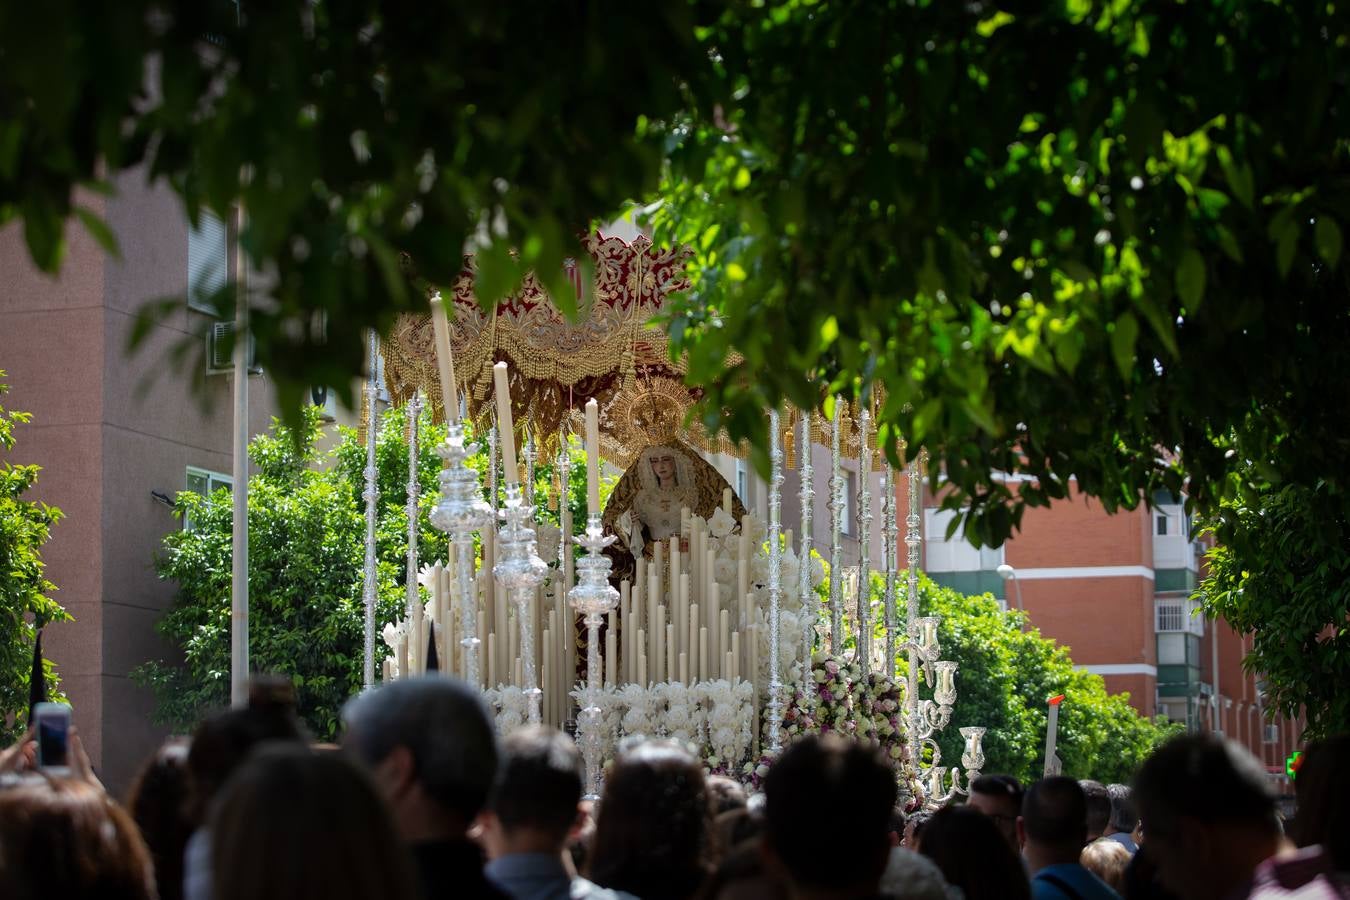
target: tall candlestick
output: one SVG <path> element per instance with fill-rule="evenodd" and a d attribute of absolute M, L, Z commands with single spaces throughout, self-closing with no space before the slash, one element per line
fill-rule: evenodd
<path fill-rule="evenodd" d="M 435 347 L 446 421 L 450 424 L 458 423 L 459 415 L 456 384 L 450 338 L 450 331 L 447 314 L 440 293 L 436 292 L 430 301 L 435 340 Z"/>
<path fill-rule="evenodd" d="M 870 400 L 864 400 L 858 419 L 859 443 L 858 504 L 859 560 L 859 577 L 857 599 L 857 629 L 856 656 L 861 674 L 865 677 L 870 673 L 872 628 L 870 601 L 870 545 L 872 520 L 870 487 L 871 481 L 872 457 L 870 441 Z"/>
<path fill-rule="evenodd" d="M 831 538 L 829 584 L 830 638 L 830 652 L 841 657 L 845 638 L 842 619 L 842 548 L 840 542 L 842 518 L 846 503 L 844 478 L 841 469 L 841 427 L 842 397 L 835 396 L 831 427 L 831 470 L 829 504 L 831 519 L 830 534 Z"/>
<path fill-rule="evenodd" d="M 586 437 L 587 469 L 588 511 L 589 515 L 600 515 L 601 511 L 599 497 L 599 445 L 598 404 L 595 398 L 590 398 L 585 405 Z"/>
<path fill-rule="evenodd" d="M 514 437 L 514 431 L 509 388 L 507 363 L 499 362 L 494 365 L 493 377 L 498 418 L 498 425 L 506 484 L 509 486 L 519 484 L 519 476 Z"/>
<path fill-rule="evenodd" d="M 799 455 L 800 489 L 799 497 L 801 512 L 801 548 L 799 554 L 798 584 L 797 588 L 799 599 L 805 610 L 815 610 L 817 602 L 811 575 L 812 530 L 814 497 L 811 428 L 813 411 L 805 410 L 802 414 L 802 424 Z M 809 660 L 813 649 L 814 615 L 805 615 L 803 633 L 803 658 Z"/>
<path fill-rule="evenodd" d="M 776 755 L 781 749 L 780 725 L 783 717 L 780 674 L 780 656 L 781 552 L 780 490 L 783 477 L 782 471 L 783 455 L 780 444 L 779 414 L 777 410 L 770 410 L 770 451 L 771 471 L 769 483 L 769 575 L 768 587 L 770 607 L 768 616 L 769 634 L 769 671 L 766 715 L 769 721 L 769 752 Z"/>

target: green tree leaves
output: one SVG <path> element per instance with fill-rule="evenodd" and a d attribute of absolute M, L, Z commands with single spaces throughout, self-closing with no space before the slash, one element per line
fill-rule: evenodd
<path fill-rule="evenodd" d="M 1196 594 L 1211 615 L 1221 616 L 1240 632 L 1253 634 L 1252 652 L 1243 664 L 1263 679 L 1265 710 L 1292 718 L 1307 715 L 1306 739 L 1326 737 L 1350 729 L 1350 699 L 1344 687 L 1350 682 L 1350 534 L 1342 492 L 1326 480 L 1312 487 L 1272 484 L 1252 465 L 1243 465 L 1234 476 L 1246 488 L 1226 501 L 1207 526 L 1221 543 L 1207 554 L 1208 572 Z"/>
<path fill-rule="evenodd" d="M 1070 648 L 1062 647 L 1033 630 L 1023 631 L 1021 614 L 1001 611 L 996 601 L 987 595 L 973 598 L 939 586 L 923 575 L 920 582 L 921 609 L 924 615 L 940 615 L 943 657 L 958 662 L 958 697 L 948 729 L 938 738 L 944 765 L 960 764 L 962 741 L 956 729 L 969 725 L 985 725 L 986 772 L 1009 773 L 1026 783 L 1041 777 L 1049 696 L 1066 693 L 1059 724 L 1058 751 L 1068 776 L 1126 783 L 1152 750 L 1181 727 L 1142 718 L 1130 705 L 1126 694 L 1107 694 L 1102 677 L 1074 668 Z"/>
<path fill-rule="evenodd" d="M 676 346 L 700 374 L 735 352 L 756 375 L 754 392 L 736 389 L 733 374 L 707 384 L 706 403 L 761 442 L 763 417 L 738 415 L 748 403 L 818 403 L 821 391 L 887 394 L 879 422 L 933 456 L 932 474 L 977 524 L 966 535 L 1000 542 L 1017 518 L 994 510 L 1047 502 L 1071 476 L 1112 510 L 1144 502 L 1157 488 L 1179 489 L 1185 471 L 1193 504 L 1211 509 L 1226 490 L 1226 464 L 1212 441 L 1303 384 L 1285 363 L 1314 343 L 1316 360 L 1339 353 L 1338 343 L 1313 325 L 1347 309 L 1338 222 L 1350 204 L 1350 143 L 1337 123 L 1346 98 L 1331 87 L 1350 74 L 1342 10 L 1303 4 L 1160 4 L 1149 0 L 1018 9 L 1012 19 L 979 7 L 894 1 L 855 10 L 828 5 L 743 6 L 724 12 L 706 38 L 721 54 L 720 87 L 739 99 L 714 116 L 696 109 L 670 124 L 669 172 L 653 220 L 658 237 L 696 248 L 693 293 L 676 316 Z M 1033 476 L 1014 498 L 996 484 L 1003 471 Z M 1344 428 L 1328 434 L 1288 433 L 1292 442 L 1346 439 Z M 734 183 L 743 158 L 755 159 L 749 184 Z"/>
<path fill-rule="evenodd" d="M 6 460 L 0 463 L 0 745 L 11 743 L 29 726 L 27 720 L 33 649 L 36 631 L 51 623 L 71 619 L 64 609 L 50 595 L 57 587 L 46 579 L 40 550 L 50 537 L 50 528 L 62 518 L 61 510 L 22 496 L 36 484 L 41 467 L 34 465 L 16 465 Z M 0 449 L 8 453 L 15 445 L 15 426 L 29 422 L 29 413 L 0 408 Z M 43 659 L 49 697 L 60 699 L 57 676 L 51 659 Z M 0 396 L 9 389 L 0 379 Z"/>
<path fill-rule="evenodd" d="M 269 434 L 256 436 L 248 447 L 255 470 L 249 486 L 250 653 L 253 670 L 284 675 L 294 679 L 301 716 L 319 739 L 331 739 L 337 730 L 341 705 L 361 688 L 363 660 L 364 500 L 365 441 L 354 431 L 342 428 L 335 448 L 323 455 L 316 448 L 323 429 L 316 407 L 308 407 L 298 434 L 275 422 Z M 206 712 L 227 704 L 229 687 L 232 499 L 224 489 L 208 498 L 186 491 L 178 496 L 178 510 L 192 519 L 193 529 L 168 534 L 158 566 L 160 577 L 177 582 L 179 597 L 156 627 L 183 658 L 148 662 L 133 675 L 156 691 L 156 720 L 179 729 L 190 729 Z M 379 495 L 376 540 L 378 571 L 377 635 L 386 623 L 402 617 L 406 601 L 408 447 L 406 410 L 393 408 L 380 420 L 376 454 Z M 419 556 L 424 565 L 447 558 L 447 535 L 431 526 L 428 516 L 438 496 L 441 461 L 434 451 L 446 432 L 423 418 L 419 448 Z M 535 499 L 541 521 L 557 522 L 553 465 L 542 460 L 536 467 Z M 569 501 L 574 523 L 585 522 L 585 455 L 573 443 Z M 484 446 L 469 463 L 484 474 L 488 464 Z M 602 503 L 614 483 L 607 478 L 601 484 Z M 387 655 L 387 647 L 377 638 L 377 660 Z"/>

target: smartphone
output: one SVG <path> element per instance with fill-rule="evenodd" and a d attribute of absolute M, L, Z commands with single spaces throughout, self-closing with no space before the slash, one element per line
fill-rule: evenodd
<path fill-rule="evenodd" d="M 39 767 L 54 774 L 70 774 L 70 756 L 69 735 L 71 723 L 71 707 L 65 704 L 44 702 L 37 704 L 34 708 L 37 736 L 37 763 Z"/>

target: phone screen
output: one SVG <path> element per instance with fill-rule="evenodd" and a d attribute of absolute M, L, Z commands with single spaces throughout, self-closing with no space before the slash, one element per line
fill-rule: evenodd
<path fill-rule="evenodd" d="M 41 767 L 64 767 L 69 765 L 68 741 L 69 717 L 61 715 L 43 715 L 38 720 L 38 762 Z"/>

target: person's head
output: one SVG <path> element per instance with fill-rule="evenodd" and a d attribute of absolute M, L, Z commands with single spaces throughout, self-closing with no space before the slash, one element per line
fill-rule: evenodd
<path fill-rule="evenodd" d="M 1132 834 L 1138 822 L 1138 816 L 1136 812 L 1131 789 L 1127 785 L 1119 784 L 1109 784 L 1107 788 L 1111 805 L 1111 813 L 1108 826 L 1104 833 L 1108 835 L 1116 833 Z"/>
<path fill-rule="evenodd" d="M 652 900 L 689 897 L 709 875 L 711 844 L 710 811 L 703 771 L 697 760 L 673 741 L 649 741 L 620 753 L 607 776 L 589 863 L 589 878 L 599 885 Z"/>
<path fill-rule="evenodd" d="M 146 762 L 136 776 L 128 793 L 126 807 L 136 824 L 152 856 L 160 900 L 175 900 L 182 896 L 184 851 L 194 826 L 188 812 L 189 795 L 188 744 L 182 738 L 165 742 Z"/>
<path fill-rule="evenodd" d="M 970 785 L 967 806 L 991 818 L 1001 834 L 1014 850 L 1020 850 L 1020 843 L 1017 832 L 1016 823 L 1021 810 L 1024 791 L 1019 780 L 1010 775 L 988 774 L 977 777 Z"/>
<path fill-rule="evenodd" d="M 747 807 L 748 800 L 746 792 L 742 785 L 730 777 L 723 775 L 712 775 L 707 778 L 707 785 L 712 811 L 714 817 L 726 812 Z"/>
<path fill-rule="evenodd" d="M 788 900 L 790 895 L 785 885 L 769 871 L 765 865 L 759 839 L 754 838 L 731 848 L 719 862 L 702 895 L 709 900 Z M 733 811 L 722 816 L 751 815 L 745 810 Z"/>
<path fill-rule="evenodd" d="M 879 886 L 879 894 L 883 897 L 899 900 L 948 900 L 956 895 L 950 888 L 937 865 L 925 856 L 902 847 L 896 846 L 891 849 Z"/>
<path fill-rule="evenodd" d="M 949 884 L 960 889 L 967 900 L 1002 898 L 1027 900 L 1030 896 L 1029 883 L 1017 851 L 1007 842 L 993 819 L 967 805 L 946 807 L 935 812 L 923 832 L 920 853 L 936 864 Z"/>
<path fill-rule="evenodd" d="M 0 792 L 0 893 L 15 900 L 46 900 L 57 897 L 73 900 L 152 900 L 155 896 L 155 880 L 150 855 L 132 819 L 100 790 L 82 780 L 34 777 Z"/>
<path fill-rule="evenodd" d="M 251 708 L 229 710 L 205 719 L 194 732 L 188 753 L 187 762 L 191 791 L 189 814 L 196 825 L 204 821 L 212 799 L 238 767 L 261 745 L 272 742 L 304 743 L 305 735 L 297 719 L 284 709 L 268 707 L 263 709 Z"/>
<path fill-rule="evenodd" d="M 1085 822 L 1088 841 L 1092 841 L 1106 833 L 1111 813 L 1111 800 L 1106 786 L 1095 780 L 1085 779 L 1078 782 L 1084 794 L 1086 809 Z"/>
<path fill-rule="evenodd" d="M 729 810 L 714 817 L 712 828 L 715 839 L 715 848 L 719 860 L 723 859 L 746 841 L 757 841 L 763 834 L 763 816 L 743 808 Z"/>
<path fill-rule="evenodd" d="M 366 773 L 340 754 L 315 754 L 304 747 L 282 745 L 259 749 L 233 776 L 214 802 L 210 818 L 213 900 L 345 900 L 380 896 L 409 897 L 414 889 L 409 862 L 399 844 L 392 819 Z"/>
<path fill-rule="evenodd" d="M 901 846 L 916 852 L 921 849 L 922 835 L 928 823 L 931 819 L 932 813 L 925 811 L 917 811 L 910 814 L 906 820 Z"/>
<path fill-rule="evenodd" d="M 651 450 L 647 455 L 653 473 L 656 477 L 658 484 L 665 486 L 671 486 L 676 485 L 678 480 L 676 456 L 673 450 L 665 447 L 658 447 Z"/>
<path fill-rule="evenodd" d="M 517 853 L 560 853 L 571 831 L 578 825 L 579 805 L 583 790 L 583 768 L 580 755 L 573 740 L 558 730 L 541 726 L 528 726 L 512 733 L 503 740 L 499 774 L 489 804 L 491 813 L 484 827 L 484 839 L 491 857 Z"/>
<path fill-rule="evenodd" d="M 898 797 L 894 770 L 873 750 L 837 739 L 811 737 L 790 745 L 770 768 L 765 780 L 766 849 L 774 866 L 783 872 L 797 894 L 873 895 L 888 859 L 890 815 Z M 821 853 L 820 827 L 830 822 L 832 851 Z"/>
<path fill-rule="evenodd" d="M 344 744 L 370 769 L 381 792 L 389 804 L 406 842 L 461 838 L 485 805 L 497 772 L 498 752 L 493 726 L 478 695 L 456 679 L 437 676 L 399 680 L 354 697 L 343 710 L 346 729 Z"/>
<path fill-rule="evenodd" d="M 1350 872 L 1350 734 L 1343 734 L 1309 745 L 1306 749 L 1295 783 L 1299 812 L 1295 823 L 1297 842 L 1301 847 L 1320 843 L 1331 856 L 1335 867 L 1340 872 Z"/>
<path fill-rule="evenodd" d="M 1119 894 L 1123 892 L 1125 871 L 1131 861 L 1132 855 L 1123 845 L 1116 841 L 1104 838 L 1100 838 L 1085 846 L 1080 854 L 1080 863 L 1106 883 Z"/>
<path fill-rule="evenodd" d="M 1259 863 L 1279 849 L 1281 835 L 1263 767 L 1248 752 L 1236 744 L 1210 734 L 1183 735 L 1166 742 L 1144 763 L 1133 782 L 1134 796 L 1151 854 L 1164 884 L 1187 900 L 1222 897 L 1246 881 Z"/>
<path fill-rule="evenodd" d="M 902 845 L 906 830 L 907 820 L 903 807 L 898 803 L 892 809 L 888 829 L 888 839 L 891 847 L 897 847 Z"/>
<path fill-rule="evenodd" d="M 1071 778 L 1060 776 L 1052 776 L 1033 783 L 1025 793 L 1019 825 L 1019 834 L 1034 869 L 1057 863 L 1076 863 L 1086 839 L 1086 806 L 1084 794 L 1078 782 Z"/>

